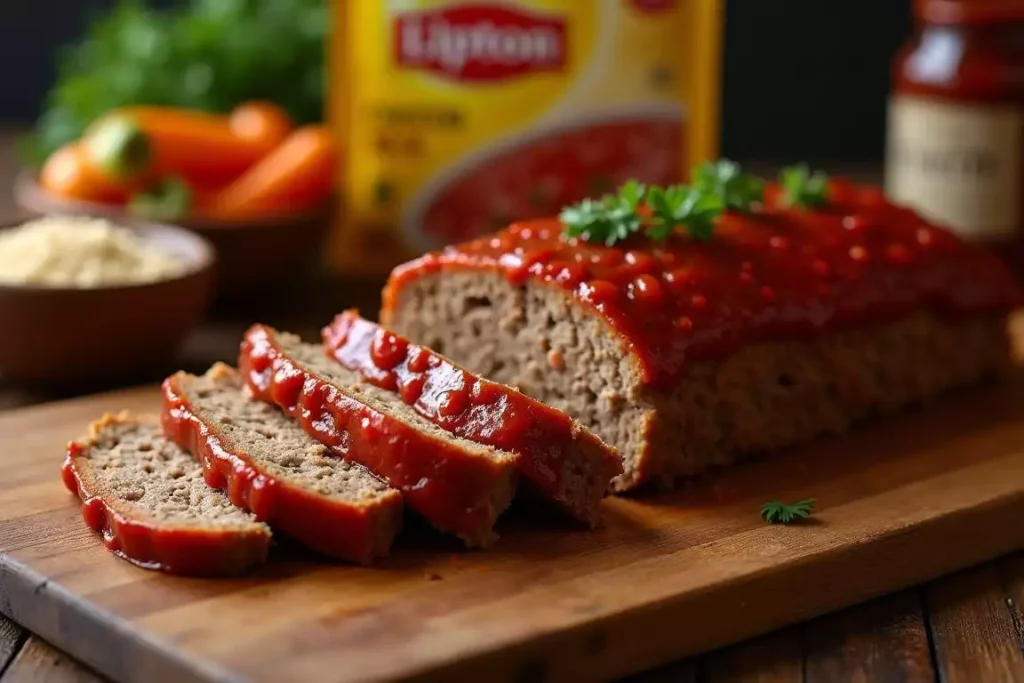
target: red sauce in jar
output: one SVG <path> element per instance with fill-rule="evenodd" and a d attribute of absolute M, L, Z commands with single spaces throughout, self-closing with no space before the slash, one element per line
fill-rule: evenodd
<path fill-rule="evenodd" d="M 991 245 L 1024 269 L 1024 117 L 1024 3 L 1019 0 L 917 0 L 915 7 L 918 25 L 914 35 L 895 57 L 893 64 L 886 175 L 887 194 L 894 200 L 913 207 L 927 217 L 973 241 Z"/>
<path fill-rule="evenodd" d="M 765 204 L 749 215 L 731 211 L 717 220 L 714 239 L 700 244 L 679 233 L 660 243 L 638 235 L 610 247 L 563 236 L 557 219 L 514 224 L 505 231 L 424 256 L 396 269 L 384 293 L 384 309 L 394 309 L 402 286 L 421 275 L 446 269 L 481 269 L 499 272 L 516 285 L 532 279 L 566 290 L 579 302 L 599 312 L 625 339 L 642 364 L 645 382 L 663 385 L 671 384 L 687 362 L 721 358 L 744 344 L 895 321 L 923 308 L 948 316 L 1005 313 L 1022 301 L 1016 281 L 994 254 L 970 246 L 948 232 L 923 220 L 912 210 L 887 203 L 879 190 L 836 179 L 830 181 L 828 206 L 812 211 L 780 207 L 777 186 L 767 188 Z"/>

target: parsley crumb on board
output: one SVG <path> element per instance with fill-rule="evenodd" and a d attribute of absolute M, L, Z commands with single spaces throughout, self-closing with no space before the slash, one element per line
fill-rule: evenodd
<path fill-rule="evenodd" d="M 810 517 L 816 500 L 812 498 L 789 504 L 783 503 L 776 499 L 771 500 L 761 506 L 760 513 L 763 520 L 771 524 L 787 524 Z"/>

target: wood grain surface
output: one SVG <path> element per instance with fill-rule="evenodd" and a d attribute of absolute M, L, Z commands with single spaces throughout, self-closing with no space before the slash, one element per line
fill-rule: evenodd
<path fill-rule="evenodd" d="M 531 680 L 608 679 L 746 638 L 1024 547 L 1024 394 L 1017 383 L 940 402 L 927 410 L 867 426 L 854 434 L 736 468 L 685 492 L 608 501 L 609 528 L 593 533 L 540 525 L 525 512 L 506 521 L 503 541 L 491 552 L 462 552 L 439 538 L 414 533 L 382 567 L 369 569 L 330 564 L 295 550 L 278 549 L 271 563 L 247 578 L 225 581 L 184 580 L 140 570 L 110 555 L 80 519 L 78 505 L 58 481 L 64 443 L 106 409 L 155 410 L 157 391 L 145 388 L 4 413 L 0 421 L 0 610 L 116 681 L 299 680 Z M 828 632 L 806 634 L 800 647 L 833 652 L 827 657 L 806 657 L 807 675 L 822 680 L 855 659 L 865 671 L 894 671 L 910 680 L 928 648 L 897 659 L 889 650 L 908 639 L 920 643 L 920 622 L 888 623 L 885 613 L 854 616 L 889 632 L 889 640 L 827 648 Z M 793 498 L 817 497 L 820 509 L 810 524 L 779 528 L 761 523 L 756 510 L 766 497 Z M 970 629 L 938 618 L 935 639 L 975 647 Z M 1010 629 L 1013 621 L 993 593 L 972 594 L 980 619 L 998 605 Z M 1015 674 L 1009 653 L 995 647 L 986 665 Z M 927 596 L 938 611 L 960 599 L 955 591 Z M 971 675 L 948 664 L 949 676 Z M 734 667 L 709 660 L 707 669 Z"/>
<path fill-rule="evenodd" d="M 34 638 L 28 641 L 11 663 L 3 680 L 15 683 L 103 683 L 103 678 L 63 656 L 60 652 L 44 641 L 38 638 Z"/>
<path fill-rule="evenodd" d="M 0 674 L 3 674 L 7 669 L 11 661 L 18 652 L 23 643 L 25 636 L 24 630 L 12 621 L 0 615 Z"/>

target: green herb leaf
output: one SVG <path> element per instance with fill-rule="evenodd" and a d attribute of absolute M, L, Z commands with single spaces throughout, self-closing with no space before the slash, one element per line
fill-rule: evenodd
<path fill-rule="evenodd" d="M 641 231 L 652 240 L 665 240 L 681 229 L 695 241 L 707 241 L 713 237 L 716 219 L 729 209 L 748 211 L 763 200 L 764 185 L 763 180 L 743 173 L 739 165 L 726 159 L 717 162 L 704 164 L 693 170 L 693 184 L 662 187 L 645 185 L 635 180 L 629 180 L 614 193 L 605 195 L 598 200 L 586 200 L 565 208 L 560 215 L 565 235 L 612 245 Z"/>
<path fill-rule="evenodd" d="M 646 190 L 645 185 L 633 179 L 629 179 L 619 190 L 619 196 L 622 201 L 633 210 L 637 209 L 644 197 Z"/>
<path fill-rule="evenodd" d="M 815 499 L 808 499 L 789 504 L 774 499 L 762 505 L 760 513 L 763 520 L 772 524 L 789 524 L 795 521 L 808 518 L 812 514 Z"/>
<path fill-rule="evenodd" d="M 795 166 L 783 168 L 780 173 L 780 183 L 783 189 L 783 204 L 787 206 L 808 208 L 822 206 L 828 202 L 828 175 L 821 171 L 816 171 L 812 173 L 805 163 Z"/>
<path fill-rule="evenodd" d="M 763 202 L 764 182 L 758 177 L 743 173 L 740 165 L 732 161 L 724 159 L 717 162 L 705 162 L 694 171 L 694 185 L 705 193 L 717 195 L 726 208 L 744 211 L 749 211 L 752 204 Z"/>
<path fill-rule="evenodd" d="M 617 198 L 612 195 L 607 195 L 599 200 L 588 199 L 563 209 L 559 217 L 564 226 L 564 231 L 567 236 L 581 238 L 587 241 L 602 241 L 610 246 L 616 242 L 624 239 L 640 229 L 640 217 L 636 212 L 622 209 Z"/>

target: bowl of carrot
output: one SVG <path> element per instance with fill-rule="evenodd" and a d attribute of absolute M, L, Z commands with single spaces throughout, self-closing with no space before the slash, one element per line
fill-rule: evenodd
<path fill-rule="evenodd" d="M 111 111 L 94 122 L 80 138 L 54 151 L 37 171 L 25 171 L 16 182 L 15 197 L 23 213 L 29 216 L 63 213 L 119 219 L 154 220 L 180 225 L 209 239 L 218 253 L 218 295 L 250 294 L 309 273 L 331 223 L 339 156 L 335 140 L 324 125 L 294 126 L 285 111 L 271 102 L 245 102 L 226 115 L 160 106 L 133 106 Z"/>

